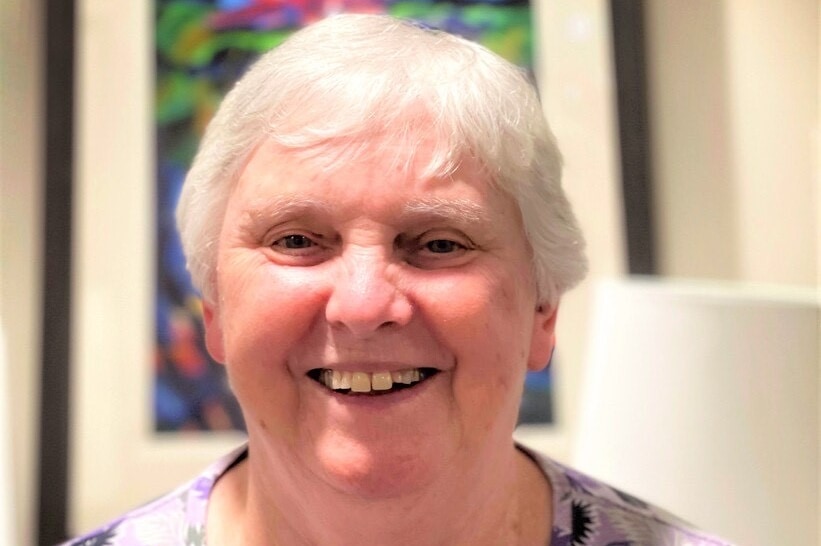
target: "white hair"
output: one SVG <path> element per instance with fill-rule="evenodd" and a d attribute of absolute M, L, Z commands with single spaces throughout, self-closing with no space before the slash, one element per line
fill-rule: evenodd
<path fill-rule="evenodd" d="M 524 71 L 476 43 L 443 32 L 420 28 L 415 24 L 379 15 L 338 15 L 306 27 L 260 58 L 227 95 L 208 127 L 182 189 L 177 211 L 177 220 L 187 264 L 195 286 L 212 302 L 216 296 L 217 244 L 229 195 L 252 151 L 267 138 L 287 149 L 322 159 L 330 167 L 374 155 L 392 154 L 399 166 L 411 164 L 420 141 L 434 139 L 434 153 L 426 165 L 425 176 L 448 176 L 466 156 L 477 160 L 494 185 L 516 198 L 533 254 L 533 269 L 540 303 L 554 306 L 562 293 L 577 284 L 586 274 L 583 237 L 561 186 L 561 157 L 544 115 L 535 90 Z"/>

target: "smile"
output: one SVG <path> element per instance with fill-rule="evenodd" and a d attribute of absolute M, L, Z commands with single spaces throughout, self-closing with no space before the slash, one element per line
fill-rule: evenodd
<path fill-rule="evenodd" d="M 439 370 L 432 368 L 417 368 L 394 371 L 377 372 L 373 373 L 344 371 L 317 368 L 308 372 L 308 376 L 334 392 L 345 394 L 362 394 L 379 395 L 394 392 L 412 387 L 437 374 Z"/>

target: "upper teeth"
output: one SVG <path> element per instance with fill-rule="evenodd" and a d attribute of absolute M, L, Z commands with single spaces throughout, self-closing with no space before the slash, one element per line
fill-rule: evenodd
<path fill-rule="evenodd" d="M 321 382 L 329 388 L 336 390 L 345 390 L 349 389 L 353 392 L 367 393 L 372 391 L 383 391 L 391 389 L 394 383 L 410 385 L 421 380 L 419 369 L 410 369 L 388 372 L 378 372 L 372 373 L 343 371 L 324 369 L 320 375 Z"/>

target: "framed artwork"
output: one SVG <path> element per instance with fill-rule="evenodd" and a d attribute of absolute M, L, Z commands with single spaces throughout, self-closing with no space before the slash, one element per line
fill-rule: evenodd
<path fill-rule="evenodd" d="M 611 80 L 607 7 L 596 1 L 556 0 L 547 8 L 541 3 L 493 1 L 319 2 L 158 0 L 113 3 L 108 0 L 78 0 L 76 164 L 74 228 L 70 458 L 69 479 L 69 532 L 87 530 L 179 483 L 244 440 L 239 414 L 226 394 L 224 380 L 201 346 L 198 303 L 183 270 L 170 213 L 200 132 L 225 89 L 255 55 L 282 40 L 292 29 L 316 16 L 319 5 L 348 6 L 418 18 L 427 24 L 463 33 L 474 33 L 496 50 L 507 43 L 515 60 L 556 77 L 541 88 L 549 118 L 563 146 L 569 175 L 577 177 L 577 193 L 616 196 L 615 148 L 609 138 L 614 118 L 608 84 Z M 561 423 L 571 420 L 575 362 L 580 361 L 585 321 L 583 292 L 562 304 L 567 332 L 557 354 L 560 374 L 529 378 L 530 389 L 545 391 L 557 382 L 560 398 L 551 408 Z M 617 199 L 588 209 L 576 207 L 582 223 L 596 218 L 595 247 L 620 248 Z M 520 438 L 566 459 L 567 435 L 561 426 L 524 425 L 518 433 Z M 587 92 L 582 112 L 573 103 L 577 87 Z M 270 6 L 288 4 L 297 7 L 280 12 Z M 618 259 L 605 256 L 605 263 L 618 264 Z M 562 72 L 566 62 L 576 67 Z"/>

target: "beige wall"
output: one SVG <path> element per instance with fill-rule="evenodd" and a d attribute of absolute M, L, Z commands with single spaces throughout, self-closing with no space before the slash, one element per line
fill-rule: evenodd
<path fill-rule="evenodd" d="M 656 213 L 659 232 L 660 268 L 663 275 L 714 278 L 814 286 L 819 278 L 817 147 L 818 121 L 818 47 L 819 25 L 817 0 L 723 0 L 659 0 L 647 3 L 648 66 L 651 105 Z"/>
<path fill-rule="evenodd" d="M 734 199 L 733 165 L 730 141 L 730 103 L 727 60 L 720 52 L 725 48 L 723 3 L 715 0 L 662 1 L 646 2 L 647 71 L 649 88 L 648 96 L 651 127 L 655 209 L 659 266 L 664 275 L 732 279 L 738 275 L 738 247 L 737 204 Z"/>
<path fill-rule="evenodd" d="M 819 24 L 817 0 L 793 0 L 778 2 L 763 0 L 733 0 L 725 3 L 731 112 L 732 146 L 738 208 L 739 256 L 739 276 L 744 280 L 807 285 L 815 283 L 817 262 L 815 252 L 817 186 L 814 165 L 814 136 L 818 128 L 817 43 Z"/>
<path fill-rule="evenodd" d="M 7 390 L 0 393 L 0 418 L 7 417 L 1 410 L 9 410 L 11 417 L 11 487 L 0 485 L 4 490 L 11 493 L 12 511 L 11 521 L 16 537 L 8 544 L 34 544 L 33 524 L 36 459 L 35 436 L 38 414 L 37 406 L 39 373 L 41 259 L 39 242 L 41 237 L 40 215 L 41 185 L 41 94 L 40 3 L 27 0 L 4 0 L 0 5 L 0 325 L 6 336 L 6 383 L 0 382 Z"/>

